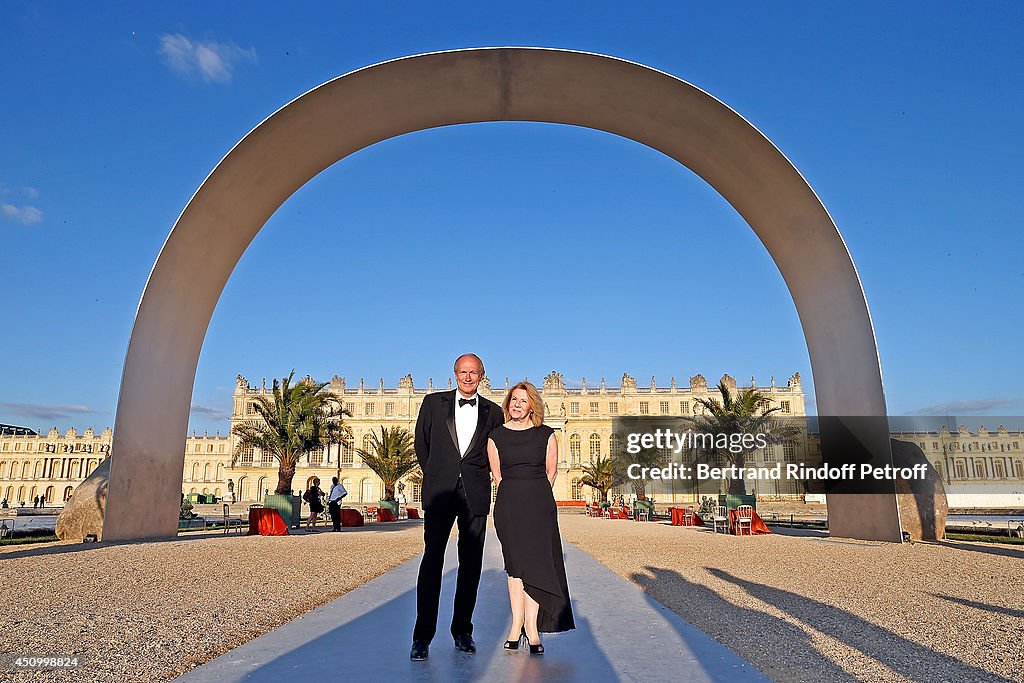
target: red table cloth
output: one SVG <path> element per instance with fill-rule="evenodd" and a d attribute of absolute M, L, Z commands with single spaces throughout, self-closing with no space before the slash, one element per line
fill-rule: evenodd
<path fill-rule="evenodd" d="M 341 513 L 341 522 L 343 527 L 360 527 L 364 526 L 364 520 L 362 514 L 357 510 L 349 508 L 342 508 Z"/>
<path fill-rule="evenodd" d="M 609 518 L 614 519 L 630 519 L 627 508 L 623 506 L 624 507 L 610 507 L 608 510 Z"/>
<path fill-rule="evenodd" d="M 289 535 L 287 527 L 280 514 L 276 509 L 270 508 L 255 508 L 249 511 L 249 530 L 248 535 L 259 535 L 278 536 Z"/>
<path fill-rule="evenodd" d="M 756 535 L 761 534 L 770 534 L 772 533 L 758 515 L 755 510 L 752 514 L 752 519 L 750 529 L 752 534 Z M 735 509 L 730 509 L 729 514 L 731 533 L 736 534 L 737 530 L 738 511 Z"/>
<path fill-rule="evenodd" d="M 407 515 L 408 519 L 420 519 L 419 512 L 417 508 L 407 508 Z"/>
<path fill-rule="evenodd" d="M 377 522 L 392 522 L 396 521 L 396 517 L 389 508 L 377 508 Z"/>
<path fill-rule="evenodd" d="M 674 526 L 685 526 L 685 514 L 686 510 L 683 508 L 670 508 L 672 519 L 671 524 Z M 704 526 L 704 523 L 701 517 L 694 511 L 693 514 L 693 526 Z"/>

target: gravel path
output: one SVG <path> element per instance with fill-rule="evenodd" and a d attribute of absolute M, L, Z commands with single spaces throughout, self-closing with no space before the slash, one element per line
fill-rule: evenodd
<path fill-rule="evenodd" d="M 820 534 L 737 537 L 663 524 L 589 518 L 582 515 L 559 516 L 562 535 L 778 681 L 1024 681 L 1024 549 L 960 542 L 898 545 L 828 538 Z"/>
<path fill-rule="evenodd" d="M 11 671 L 0 661 L 0 681 L 166 681 L 345 593 L 422 552 L 422 525 L 414 521 L 332 532 L 300 533 L 284 537 L 269 537 L 190 533 L 173 541 L 118 545 L 48 544 L 0 548 L 0 568 L 5 596 L 0 605 L 0 654 L 5 658 L 21 655 L 79 655 L 81 669 L 60 671 Z"/>

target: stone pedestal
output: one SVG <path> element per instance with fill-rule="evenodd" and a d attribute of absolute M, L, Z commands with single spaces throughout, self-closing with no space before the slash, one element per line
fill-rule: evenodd
<path fill-rule="evenodd" d="M 925 479 L 907 480 L 897 478 L 896 486 L 901 525 L 904 532 L 909 534 L 911 540 L 938 540 L 944 538 L 948 506 L 943 484 L 939 474 L 927 459 L 924 453 L 917 444 L 890 439 L 894 468 L 909 468 L 921 464 L 928 465 Z"/>
<path fill-rule="evenodd" d="M 102 539 L 103 523 L 107 500 L 108 483 L 110 470 L 110 457 L 102 461 L 86 479 L 74 491 L 71 500 L 66 503 L 56 522 L 55 533 L 61 540 L 81 542 L 87 534 L 95 534 L 98 541 Z"/>

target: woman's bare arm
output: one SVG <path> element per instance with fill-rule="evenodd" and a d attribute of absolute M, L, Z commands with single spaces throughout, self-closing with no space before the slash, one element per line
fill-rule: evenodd
<path fill-rule="evenodd" d="M 496 446 L 492 439 L 488 439 L 487 446 L 488 459 L 492 478 L 496 486 L 500 483 L 501 479 L 499 453 Z"/>
<path fill-rule="evenodd" d="M 558 446 L 556 437 L 553 432 L 548 439 L 545 465 L 547 477 L 552 487 L 557 476 Z"/>

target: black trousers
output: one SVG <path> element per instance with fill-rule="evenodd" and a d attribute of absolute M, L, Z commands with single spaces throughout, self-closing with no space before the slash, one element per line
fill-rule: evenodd
<path fill-rule="evenodd" d="M 331 501 L 328 506 L 329 511 L 334 531 L 340 531 L 341 527 L 341 510 L 340 501 Z"/>
<path fill-rule="evenodd" d="M 486 515 L 475 515 L 470 511 L 461 479 L 454 493 L 434 499 L 434 504 L 425 512 L 424 525 L 425 548 L 419 571 L 417 586 L 417 617 L 412 640 L 429 644 L 436 632 L 444 557 L 453 524 L 458 521 L 458 570 L 451 631 L 452 635 L 473 634 L 472 618 L 481 574 L 486 523 Z"/>

